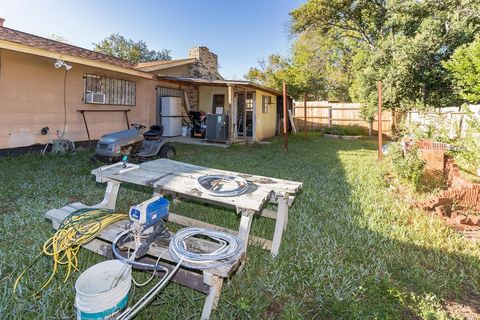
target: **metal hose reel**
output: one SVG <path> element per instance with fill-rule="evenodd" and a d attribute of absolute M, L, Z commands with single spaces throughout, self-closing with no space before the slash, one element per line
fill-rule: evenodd
<path fill-rule="evenodd" d="M 199 190 L 212 196 L 223 197 L 228 197 L 237 196 L 242 194 L 246 192 L 248 188 L 248 182 L 244 179 L 240 177 L 236 176 L 222 175 L 211 175 L 207 174 L 202 176 L 197 179 L 197 187 Z"/>

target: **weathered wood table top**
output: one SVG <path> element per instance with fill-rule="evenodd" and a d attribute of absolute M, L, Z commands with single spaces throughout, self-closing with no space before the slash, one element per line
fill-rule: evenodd
<path fill-rule="evenodd" d="M 298 190 L 302 188 L 302 183 L 298 182 L 240 173 L 209 168 L 166 159 L 160 159 L 139 164 L 135 169 L 123 170 L 122 165 L 100 167 L 92 171 L 98 182 L 104 182 L 110 179 L 122 182 L 127 182 L 152 187 L 156 189 L 173 192 L 199 199 L 199 200 L 225 206 L 239 208 L 247 210 L 260 211 L 267 202 L 272 200 L 277 196 L 290 195 L 295 194 Z M 230 175 L 242 177 L 248 182 L 249 186 L 248 190 L 242 195 L 231 197 L 223 197 L 213 196 L 201 191 L 197 187 L 197 180 L 199 176 L 208 175 Z"/>

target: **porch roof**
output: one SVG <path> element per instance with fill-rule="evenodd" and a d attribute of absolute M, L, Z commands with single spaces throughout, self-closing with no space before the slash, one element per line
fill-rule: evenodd
<path fill-rule="evenodd" d="M 166 76 L 156 76 L 160 80 L 167 81 L 182 84 L 191 84 L 205 86 L 230 87 L 228 86 L 247 88 L 258 90 L 269 93 L 273 95 L 280 96 L 283 94 L 282 92 L 271 88 L 265 87 L 249 81 L 239 80 L 213 80 L 197 78 L 180 77 Z"/>

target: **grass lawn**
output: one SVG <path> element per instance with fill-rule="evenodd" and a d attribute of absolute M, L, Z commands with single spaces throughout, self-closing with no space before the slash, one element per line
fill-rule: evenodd
<path fill-rule="evenodd" d="M 218 309 L 212 314 L 214 319 L 437 319 L 462 318 L 480 311 L 479 281 L 480 277 L 479 247 L 464 239 L 438 221 L 417 210 L 410 209 L 402 196 L 390 190 L 387 178 L 390 164 L 376 162 L 376 145 L 370 141 L 346 141 L 325 139 L 313 132 L 305 143 L 299 135 L 290 139 L 290 153 L 284 155 L 280 137 L 268 145 L 236 146 L 225 149 L 210 147 L 178 145 L 178 160 L 201 165 L 304 182 L 304 189 L 296 198 L 289 217 L 289 222 L 278 257 L 274 259 L 266 252 L 255 246 L 249 248 L 245 269 L 224 286 Z M 0 319 L 73 318 L 74 283 L 79 273 L 75 274 L 64 284 L 61 273 L 39 299 L 31 297 L 51 273 L 51 261 L 46 258 L 40 259 L 23 278 L 19 292 L 12 297 L 12 287 L 16 277 L 40 251 L 41 245 L 53 232 L 51 224 L 42 217 L 46 211 L 76 201 L 93 204 L 101 200 L 105 187 L 95 182 L 89 171 L 96 166 L 87 161 L 92 151 L 81 151 L 77 155 L 57 156 L 26 155 L 21 157 L 0 159 Z M 204 295 L 171 283 L 156 300 L 137 318 L 142 319 L 198 319 L 204 302 Z M 182 202 L 171 210 L 230 228 L 238 228 L 239 218 L 223 209 Z M 148 199 L 152 190 L 126 185 L 119 194 L 119 209 L 127 210 L 130 205 Z M 271 237 L 274 227 L 273 221 L 257 217 L 252 226 L 252 234 Z M 81 271 L 104 259 L 83 249 L 80 254 Z M 137 291 L 134 295 L 138 298 L 143 291 Z M 134 275 L 140 279 L 143 275 L 138 272 Z"/>

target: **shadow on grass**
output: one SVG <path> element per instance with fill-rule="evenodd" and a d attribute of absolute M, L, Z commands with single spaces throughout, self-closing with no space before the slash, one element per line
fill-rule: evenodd
<path fill-rule="evenodd" d="M 437 221 L 420 212 L 409 209 L 400 195 L 392 194 L 383 176 L 388 170 L 387 165 L 376 162 L 375 144 L 371 141 L 347 141 L 323 139 L 317 134 L 311 134 L 305 143 L 300 136 L 291 138 L 289 154 L 284 154 L 280 138 L 272 140 L 272 144 L 256 146 L 234 146 L 227 149 L 206 148 L 199 146 L 178 145 L 178 160 L 205 166 L 304 182 L 304 189 L 296 198 L 289 217 L 289 224 L 284 236 L 279 256 L 275 260 L 257 246 L 249 247 L 248 258 L 244 271 L 234 277 L 223 289 L 218 310 L 213 313 L 213 319 L 340 319 L 369 319 L 373 318 L 404 319 L 449 317 L 445 301 L 456 302 L 479 312 L 477 288 L 480 274 L 478 247 L 468 242 Z M 74 276 L 64 286 L 60 275 L 39 301 L 31 301 L 29 289 L 39 288 L 51 269 L 49 261 L 41 261 L 26 277 L 22 292 L 14 299 L 10 298 L 10 289 L 15 277 L 38 251 L 40 246 L 52 233 L 51 225 L 42 218 L 47 209 L 64 206 L 73 199 L 89 204 L 101 201 L 105 186 L 96 184 L 89 172 L 95 165 L 89 165 L 87 152 L 74 157 L 48 157 L 28 156 L 15 159 L 0 159 L 2 184 L 0 188 L 0 257 L 2 261 L 0 268 L 0 317 L 68 317 L 73 315 Z M 198 318 L 204 301 L 203 295 L 176 285 L 169 285 L 152 306 L 146 309 L 140 318 L 167 317 L 177 319 Z M 238 229 L 238 218 L 230 212 L 217 207 L 185 202 L 173 207 L 193 217 L 233 229 Z M 119 194 L 119 208 L 124 209 L 149 197 L 151 189 L 125 186 Z M 266 237 L 273 235 L 273 222 L 259 217 L 252 224 L 252 234 Z M 99 257 L 92 253 L 82 252 L 80 259 L 81 271 L 98 261 Z"/>

